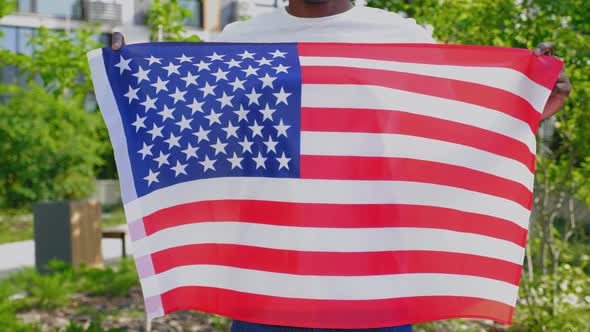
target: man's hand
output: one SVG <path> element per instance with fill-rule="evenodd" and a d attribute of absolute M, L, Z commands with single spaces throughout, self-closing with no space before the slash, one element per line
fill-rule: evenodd
<path fill-rule="evenodd" d="M 125 46 L 125 42 L 124 37 L 121 33 L 117 32 L 114 32 L 112 38 L 112 46 L 111 44 L 112 49 L 116 51 L 120 49 L 121 47 Z"/>
<path fill-rule="evenodd" d="M 565 100 L 570 94 L 572 87 L 564 68 L 562 70 L 559 76 L 551 94 L 546 104 L 542 116 L 543 120 L 552 116 L 556 113 L 563 107 Z M 550 42 L 543 42 L 538 45 L 534 52 L 535 55 L 540 56 L 545 55 L 550 56 L 554 56 L 554 45 Z"/>

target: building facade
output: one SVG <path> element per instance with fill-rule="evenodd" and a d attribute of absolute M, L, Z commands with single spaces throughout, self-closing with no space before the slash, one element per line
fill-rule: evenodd
<path fill-rule="evenodd" d="M 95 22 L 100 23 L 101 41 L 109 42 L 111 33 L 118 30 L 124 34 L 128 43 L 147 42 L 151 34 L 145 24 L 146 13 L 150 6 L 150 0 L 17 0 L 17 12 L 0 19 L 0 31 L 4 32 L 0 40 L 0 47 L 22 53 L 31 53 L 31 48 L 27 44 L 29 38 L 41 26 L 58 30 L 70 30 L 81 26 L 86 22 Z M 284 5 L 287 0 L 177 0 L 181 5 L 193 12 L 193 17 L 186 20 L 185 24 L 189 34 L 196 34 L 204 40 L 211 41 L 227 24 L 244 16 L 253 16 L 276 8 Z"/>

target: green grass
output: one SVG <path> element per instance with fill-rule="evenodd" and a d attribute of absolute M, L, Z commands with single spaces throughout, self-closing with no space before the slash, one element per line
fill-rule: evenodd
<path fill-rule="evenodd" d="M 4 209 L 0 211 L 0 244 L 28 240 L 34 239 L 33 226 L 33 217 L 31 211 L 21 210 L 14 210 Z M 103 212 L 103 217 L 101 221 L 103 227 L 111 227 L 127 223 L 126 222 L 125 215 L 122 207 L 118 206 L 108 211 Z"/>

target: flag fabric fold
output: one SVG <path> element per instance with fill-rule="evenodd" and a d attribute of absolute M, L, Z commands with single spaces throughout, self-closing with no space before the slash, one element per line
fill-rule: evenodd
<path fill-rule="evenodd" d="M 214 43 L 151 43 L 125 46 L 119 52 L 106 48 L 88 53 L 97 99 L 113 145 L 132 245 L 149 319 L 188 309 L 223 315 L 234 319 L 274 325 L 343 329 L 394 326 L 450 318 L 484 318 L 510 324 L 515 307 L 532 202 L 536 146 L 535 136 L 542 112 L 563 63 L 553 58 L 536 56 L 526 50 L 491 47 L 440 45 L 315 43 L 253 44 Z"/>

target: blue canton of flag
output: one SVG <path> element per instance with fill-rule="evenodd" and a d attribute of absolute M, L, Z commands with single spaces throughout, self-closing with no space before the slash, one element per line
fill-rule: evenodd
<path fill-rule="evenodd" d="M 127 142 L 129 157 L 138 198 L 157 189 L 192 180 L 217 177 L 299 177 L 301 73 L 295 44 L 255 45 L 204 44 L 199 47 L 185 47 L 183 43 L 166 44 L 125 47 L 113 56 L 111 49 L 105 49 L 104 57 L 106 70 L 120 113 Z M 143 47 L 150 48 L 149 57 L 135 55 Z"/>

